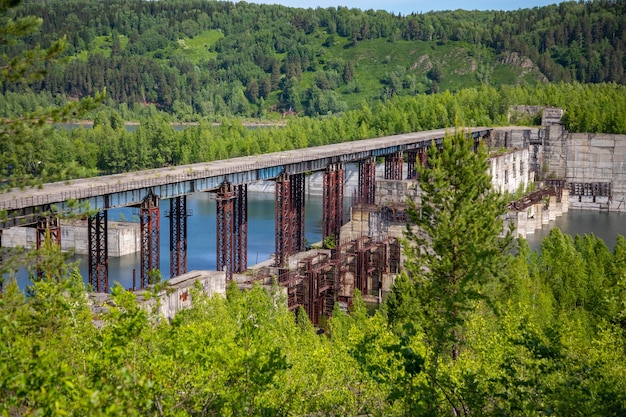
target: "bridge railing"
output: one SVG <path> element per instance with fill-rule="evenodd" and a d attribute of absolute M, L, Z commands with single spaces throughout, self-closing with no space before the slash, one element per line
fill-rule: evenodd
<path fill-rule="evenodd" d="M 98 196 L 142 189 L 193 180 L 223 176 L 236 173 L 330 158 L 338 156 L 342 158 L 350 154 L 359 154 L 383 147 L 393 147 L 417 140 L 429 142 L 434 139 L 433 133 L 422 137 L 407 139 L 403 135 L 380 138 L 346 142 L 341 145 L 341 152 L 337 151 L 336 145 L 327 145 L 316 148 L 298 149 L 262 155 L 237 158 L 226 161 L 217 161 L 190 165 L 187 172 L 187 167 L 166 167 L 144 172 L 140 175 L 153 175 L 152 178 L 128 181 L 129 177 L 133 173 L 92 178 L 76 181 L 73 185 L 70 180 L 62 191 L 55 192 L 54 187 L 61 188 L 61 184 L 51 185 L 44 185 L 44 190 L 35 190 L 31 196 L 18 197 L 0 196 L 0 210 L 12 211 L 35 206 L 50 205 L 73 199 L 82 200 Z M 201 164 L 212 164 L 216 167 L 206 167 L 202 169 L 193 169 Z M 96 182 L 111 181 L 105 185 L 88 184 L 92 181 Z M 257 159 L 252 164 L 248 161 L 252 158 Z M 383 142 L 373 143 L 384 138 Z M 71 187 L 76 187 L 71 190 L 66 190 Z"/>

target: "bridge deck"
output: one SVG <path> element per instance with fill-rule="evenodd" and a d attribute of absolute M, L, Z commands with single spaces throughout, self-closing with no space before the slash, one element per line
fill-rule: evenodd
<path fill-rule="evenodd" d="M 141 171 L 45 184 L 40 188 L 16 189 L 0 194 L 0 210 L 8 212 L 0 221 L 0 229 L 32 222 L 34 216 L 39 212 L 53 209 L 61 212 L 85 210 L 76 203 L 88 203 L 89 209 L 101 209 L 137 205 L 151 192 L 161 198 L 171 198 L 192 193 L 216 190 L 224 181 L 239 184 L 272 179 L 285 172 L 294 174 L 322 170 L 330 163 L 359 161 L 372 156 L 376 157 L 429 146 L 431 142 L 441 140 L 450 129 L 439 129 L 430 131 L 418 132 L 336 144 L 194 164 Z M 476 127 L 467 129 L 474 135 L 486 135 L 492 128 Z"/>

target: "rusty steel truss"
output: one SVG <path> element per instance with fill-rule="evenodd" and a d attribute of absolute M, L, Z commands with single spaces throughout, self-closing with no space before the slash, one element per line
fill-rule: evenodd
<path fill-rule="evenodd" d="M 247 200 L 248 196 L 247 191 L 247 184 L 235 185 L 234 216 L 233 233 L 233 271 L 239 273 L 244 272 L 247 268 L 247 257 L 248 251 L 247 247 L 248 237 L 248 205 Z"/>
<path fill-rule="evenodd" d="M 235 186 L 231 183 L 225 182 L 220 187 L 216 196 L 216 237 L 217 241 L 216 248 L 216 266 L 218 271 L 225 271 L 227 279 L 232 279 L 233 272 L 243 272 L 247 267 L 247 242 L 248 232 L 247 209 L 247 185 L 244 184 Z"/>
<path fill-rule="evenodd" d="M 41 249 L 45 241 L 46 235 L 48 232 L 50 237 L 51 242 L 61 245 L 61 235 L 59 222 L 59 218 L 53 215 L 51 216 L 43 217 L 39 219 L 36 225 L 36 248 Z"/>
<path fill-rule="evenodd" d="M 89 245 L 88 260 L 89 267 L 88 276 L 88 282 L 93 291 L 97 292 L 108 293 L 108 245 L 107 232 L 108 228 L 107 221 L 107 210 L 101 210 L 97 213 L 88 217 L 88 247 Z"/>
<path fill-rule="evenodd" d="M 291 182 L 291 191 L 292 229 L 291 248 L 290 252 L 291 254 L 303 251 L 305 250 L 305 176 L 304 172 L 299 174 L 293 174 L 290 176 Z"/>
<path fill-rule="evenodd" d="M 216 195 L 216 215 L 217 219 L 216 226 L 216 267 L 218 271 L 225 271 L 227 279 L 231 279 L 233 271 L 233 257 L 234 207 L 235 194 L 233 185 L 229 183 L 223 183 L 220 187 Z"/>
<path fill-rule="evenodd" d="M 36 246 L 37 250 L 42 249 L 47 236 L 49 236 L 50 242 L 59 246 L 61 246 L 61 235 L 59 219 L 57 215 L 52 215 L 39 218 L 36 224 Z M 40 279 L 44 277 L 44 271 L 40 268 L 37 269 L 37 274 Z"/>
<path fill-rule="evenodd" d="M 323 174 L 323 195 L 322 230 L 322 236 L 324 240 L 332 237 L 335 241 L 339 240 L 340 231 L 343 221 L 343 207 L 344 185 L 345 178 L 344 167 L 342 163 L 335 163 L 327 166 Z"/>
<path fill-rule="evenodd" d="M 291 191 L 292 189 L 289 174 L 283 173 L 278 178 L 275 185 L 276 208 L 275 213 L 275 230 L 276 234 L 275 245 L 275 266 L 280 267 L 287 267 L 288 259 L 292 246 L 292 226 L 293 226 L 291 202 Z"/>
<path fill-rule="evenodd" d="M 181 196 L 170 199 L 170 210 L 165 213 L 169 219 L 170 225 L 170 278 L 181 275 L 187 272 L 187 218 L 193 213 L 185 207 L 187 207 L 186 196 Z"/>
<path fill-rule="evenodd" d="M 278 178 L 275 185 L 276 208 L 275 213 L 275 232 L 276 237 L 275 246 L 275 266 L 280 267 L 287 267 L 289 255 L 305 250 L 305 189 L 304 174 L 291 175 L 283 172 Z"/>
<path fill-rule="evenodd" d="M 355 280 L 354 287 L 359 290 L 363 294 L 367 294 L 369 291 L 368 278 L 376 269 L 377 265 L 374 264 L 372 250 L 376 247 L 376 243 L 366 238 L 361 238 L 356 240 L 354 250 L 356 256 L 355 263 Z M 378 267 L 384 267 L 383 265 L 378 265 Z"/>
<path fill-rule="evenodd" d="M 388 180 L 402 180 L 403 162 L 403 152 L 399 151 L 392 154 L 385 156 L 385 167 L 384 178 Z"/>
<path fill-rule="evenodd" d="M 340 309 L 347 309 L 353 300 L 355 288 L 365 296 L 377 296 L 385 275 L 400 273 L 400 246 L 397 239 L 390 237 L 379 241 L 368 237 L 363 237 L 356 240 L 346 242 L 329 251 L 319 251 L 298 260 L 297 267 L 292 269 L 281 267 L 262 273 L 249 281 L 250 283 L 261 281 L 266 284 L 270 283 L 274 276 L 278 276 L 278 283 L 286 289 L 288 309 L 296 312 L 301 306 L 308 318 L 315 326 L 319 325 L 321 317 L 330 316 L 338 303 Z"/>
<path fill-rule="evenodd" d="M 376 161 L 374 157 L 362 161 L 359 163 L 358 182 L 358 202 L 362 204 L 366 204 L 370 205 L 375 204 L 375 188 L 376 166 Z"/>
<path fill-rule="evenodd" d="M 151 193 L 144 198 L 139 208 L 141 243 L 141 260 L 140 283 L 140 289 L 144 289 L 150 285 L 154 274 L 158 273 L 160 266 L 160 218 L 159 197 Z"/>

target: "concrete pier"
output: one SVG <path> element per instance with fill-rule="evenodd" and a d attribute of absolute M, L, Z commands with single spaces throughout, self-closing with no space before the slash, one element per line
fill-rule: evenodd
<path fill-rule="evenodd" d="M 107 237 L 108 241 L 108 257 L 119 257 L 140 251 L 141 240 L 139 223 L 114 221 L 109 221 Z M 61 236 L 61 248 L 64 252 L 73 250 L 78 255 L 88 255 L 88 229 L 86 220 L 60 220 Z M 13 227 L 2 231 L 2 247 L 23 247 L 27 248 L 36 246 L 36 229 L 31 227 Z"/>
<path fill-rule="evenodd" d="M 543 226 L 554 220 L 565 213 L 569 210 L 569 194 L 567 189 L 563 189 L 560 200 L 555 196 L 550 196 L 541 202 L 530 205 L 520 210 L 510 210 L 505 218 L 505 224 L 512 223 L 515 227 L 515 237 L 525 237 L 528 235 L 533 234 Z"/>
<path fill-rule="evenodd" d="M 155 297 L 147 297 L 148 291 L 138 291 L 136 297 L 137 301 L 146 309 L 151 313 L 163 319 L 171 320 L 180 310 L 191 307 L 192 301 L 193 288 L 198 288 L 199 291 L 211 297 L 217 294 L 225 295 L 226 291 L 226 276 L 224 272 L 216 271 L 191 271 L 171 279 L 164 283 L 164 288 L 159 291 Z M 106 310 L 112 301 L 111 295 L 107 293 L 89 293 L 92 309 L 97 317 L 98 312 Z"/>

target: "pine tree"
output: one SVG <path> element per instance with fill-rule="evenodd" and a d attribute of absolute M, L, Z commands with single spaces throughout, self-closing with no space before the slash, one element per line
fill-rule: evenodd
<path fill-rule="evenodd" d="M 34 166 L 41 165 L 42 155 L 38 155 L 44 147 L 42 143 L 45 139 L 46 121 L 60 122 L 80 116 L 86 112 L 93 109 L 104 96 L 100 94 L 94 99 L 90 97 L 62 106 L 26 114 L 13 118 L 0 118 L 0 172 L 19 178 L 41 174 L 41 169 L 33 169 Z M 63 51 L 66 45 L 66 38 L 61 38 L 45 49 L 39 48 L 22 50 L 13 56 L 4 54 L 0 55 L 0 85 L 6 87 L 12 85 L 28 85 L 42 79 L 46 73 L 45 65 L 50 65 Z M 37 31 L 43 20 L 34 16 L 14 17 L 11 9 L 21 4 L 21 0 L 0 0 L 0 44 L 10 46 L 31 35 Z"/>
<path fill-rule="evenodd" d="M 417 168 L 421 179 L 421 206 L 414 201 L 409 201 L 408 215 L 410 220 L 405 235 L 404 247 L 408 277 L 414 288 L 428 344 L 432 346 L 436 354 L 458 358 L 463 340 L 463 325 L 468 315 L 474 308 L 476 301 L 486 299 L 486 285 L 497 278 L 507 259 L 506 254 L 512 242 L 512 231 L 503 234 L 503 215 L 506 210 L 506 199 L 492 188 L 488 167 L 487 150 L 482 144 L 474 153 L 472 137 L 468 138 L 464 131 L 459 131 L 444 138 L 441 152 L 433 145 L 429 151 L 428 166 Z M 394 312 L 390 309 L 390 318 L 394 320 Z"/>

